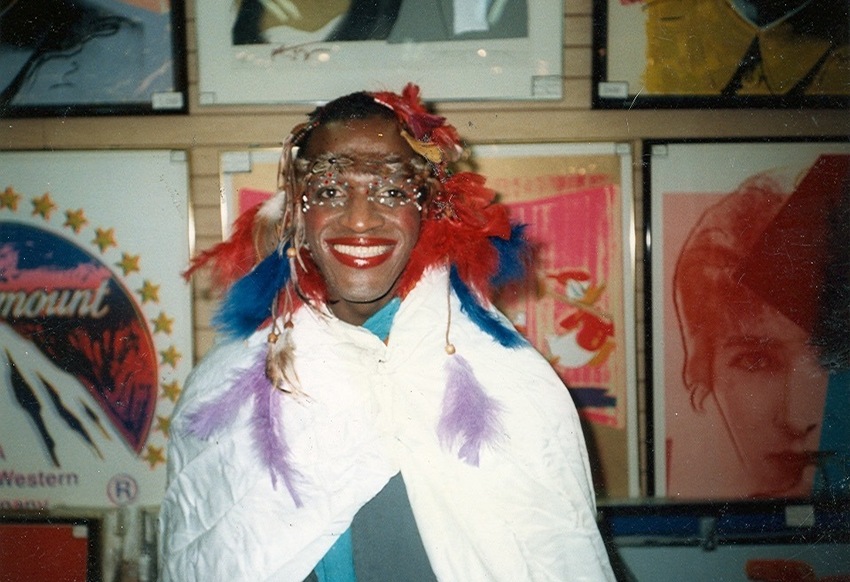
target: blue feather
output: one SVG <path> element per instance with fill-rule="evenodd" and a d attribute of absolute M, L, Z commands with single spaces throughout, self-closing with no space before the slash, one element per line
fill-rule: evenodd
<path fill-rule="evenodd" d="M 276 300 L 277 293 L 290 279 L 290 265 L 286 253 L 286 247 L 273 252 L 259 263 L 247 274 L 234 283 L 223 299 L 212 321 L 214 325 L 229 336 L 240 339 L 248 338 L 271 314 L 272 303 Z"/>
<path fill-rule="evenodd" d="M 496 315 L 480 305 L 471 291 L 458 275 L 456 268 L 452 265 L 450 273 L 451 286 L 460 300 L 461 308 L 480 329 L 489 335 L 502 346 L 513 348 L 525 345 L 526 341 L 517 331 L 507 325 Z"/>
<path fill-rule="evenodd" d="M 509 283 L 520 281 L 525 278 L 527 265 L 530 255 L 529 243 L 525 236 L 525 230 L 527 225 L 514 223 L 511 228 L 511 234 L 508 240 L 497 237 L 489 237 L 498 254 L 498 268 L 495 274 L 489 280 L 494 287 L 501 287 Z"/>

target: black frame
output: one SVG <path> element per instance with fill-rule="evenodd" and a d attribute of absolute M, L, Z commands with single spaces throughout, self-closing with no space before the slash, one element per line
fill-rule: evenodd
<path fill-rule="evenodd" d="M 624 95 L 606 95 L 606 83 L 619 81 L 615 79 L 608 79 L 608 52 L 609 4 L 621 0 L 593 0 L 592 67 L 592 108 L 609 110 L 624 109 L 727 109 L 742 108 L 787 109 L 807 108 L 816 109 L 842 109 L 850 107 L 850 95 L 804 95 L 798 96 L 776 95 L 767 96 L 737 95 L 727 96 L 716 94 L 695 96 L 672 94 L 645 94 L 641 92 Z"/>
<path fill-rule="evenodd" d="M 188 84 L 186 50 L 186 29 L 185 0 L 168 0 L 170 19 L 169 25 L 171 42 L 170 51 L 171 60 L 172 92 L 156 94 L 152 92 L 145 95 L 146 100 L 124 99 L 133 95 L 122 96 L 121 100 L 93 102 L 73 102 L 58 104 L 39 103 L 35 104 L 12 104 L 14 94 L 7 96 L 0 95 L 0 118 L 33 118 L 56 117 L 109 116 L 183 114 L 188 113 Z M 2 14 L 0 14 L 0 28 L 2 28 Z"/>
<path fill-rule="evenodd" d="M 656 299 L 653 281 L 653 261 L 654 257 L 653 242 L 652 158 L 654 146 L 662 145 L 713 144 L 741 145 L 759 143 L 768 144 L 819 143 L 842 142 L 850 144 L 850 135 L 825 136 L 726 138 L 656 138 L 643 140 L 641 166 L 643 175 L 642 184 L 642 201 L 643 239 L 642 276 L 644 288 L 643 308 L 644 366 L 645 389 L 644 393 L 645 427 L 645 437 L 646 453 L 645 457 L 646 493 L 647 497 L 661 499 L 657 486 L 656 448 L 659 444 L 657 440 L 655 379 L 656 373 L 664 374 L 655 370 L 654 333 L 663 333 L 663 330 L 655 330 L 654 312 Z M 731 503 L 749 503 L 746 501 L 730 501 Z M 709 504 L 718 502 L 705 502 Z"/>
<path fill-rule="evenodd" d="M 600 529 L 606 541 L 610 542 L 618 538 L 630 538 L 635 542 L 659 542 L 665 538 L 674 541 L 679 545 L 720 545 L 742 543 L 850 543 L 850 499 L 828 499 L 800 500 L 767 499 L 761 500 L 680 503 L 676 502 L 654 502 L 600 503 L 598 510 Z M 715 526 L 710 532 L 700 528 L 701 519 L 714 519 Z M 803 516 L 806 523 L 792 523 L 793 516 Z"/>

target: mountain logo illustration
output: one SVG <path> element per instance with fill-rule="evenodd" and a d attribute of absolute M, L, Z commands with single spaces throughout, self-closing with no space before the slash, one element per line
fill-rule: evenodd
<path fill-rule="evenodd" d="M 156 348 L 147 323 L 138 303 L 116 274 L 96 256 L 66 238 L 33 225 L 15 222 L 3 222 L 0 237 L 0 320 L 33 345 L 57 367 L 70 374 L 87 389 L 116 430 L 136 454 L 141 453 L 149 434 L 156 410 L 159 372 Z M 12 380 L 17 382 L 18 399 L 26 409 L 26 387 L 14 368 L 23 364 L 12 362 Z M 52 390 L 61 395 L 62 386 L 55 386 Z M 97 412 L 86 409 L 89 415 Z"/>

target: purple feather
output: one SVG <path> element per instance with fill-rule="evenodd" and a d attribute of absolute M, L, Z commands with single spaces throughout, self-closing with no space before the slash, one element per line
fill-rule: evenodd
<path fill-rule="evenodd" d="M 188 423 L 187 432 L 199 439 L 205 440 L 232 423 L 241 407 L 248 401 L 254 390 L 253 385 L 243 380 L 250 370 L 250 369 L 237 378 L 229 389 L 216 399 L 205 403 L 192 412 L 188 414 Z"/>
<path fill-rule="evenodd" d="M 207 439 L 217 432 L 231 425 L 239 411 L 248 401 L 254 405 L 251 415 L 251 434 L 260 459 L 270 472 L 273 485 L 276 489 L 278 476 L 282 478 L 296 505 L 301 508 L 302 503 L 293 485 L 294 472 L 289 465 L 288 460 L 289 450 L 286 444 L 283 430 L 280 425 L 280 400 L 284 395 L 274 388 L 265 373 L 265 352 L 260 352 L 256 362 L 237 377 L 231 387 L 215 400 L 205 403 L 188 415 L 188 433 L 200 439 Z"/>
<path fill-rule="evenodd" d="M 273 487 L 277 488 L 277 478 L 280 477 L 289 491 L 297 507 L 302 507 L 302 502 L 293 484 L 294 472 L 288 464 L 289 450 L 279 422 L 280 414 L 280 403 L 283 393 L 273 388 L 263 372 L 261 373 L 266 386 L 264 390 L 254 390 L 254 407 L 251 420 L 252 435 L 262 462 L 270 471 Z"/>
<path fill-rule="evenodd" d="M 451 448 L 460 441 L 458 457 L 469 465 L 479 466 L 480 448 L 485 444 L 493 444 L 504 434 L 499 419 L 501 407 L 497 401 L 485 394 L 482 386 L 475 377 L 470 365 L 462 356 L 455 354 L 449 358 L 446 365 L 447 383 L 442 405 L 442 412 L 438 427 L 438 434 L 444 447 Z"/>

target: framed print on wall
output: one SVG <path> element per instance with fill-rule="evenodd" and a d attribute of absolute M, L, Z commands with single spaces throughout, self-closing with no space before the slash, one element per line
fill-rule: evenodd
<path fill-rule="evenodd" d="M 765 2 L 756 0 L 594 0 L 593 107 L 598 108 L 731 107 L 848 107 L 850 100 L 850 6 L 845 0 L 793 0 L 786 2 Z"/>
<path fill-rule="evenodd" d="M 487 183 L 509 207 L 512 220 L 526 225 L 526 235 L 535 248 L 535 271 L 524 289 L 506 289 L 495 303 L 552 365 L 569 389 L 583 422 L 598 496 L 612 498 L 639 496 L 638 438 L 634 351 L 634 224 L 632 204 L 632 154 L 627 143 L 551 144 L 481 145 L 472 147 L 473 169 L 487 177 Z"/>
<path fill-rule="evenodd" d="M 562 95 L 563 3 L 559 0 L 394 0 L 377 3 L 366 0 L 263 2 L 256 0 L 241 0 L 234 2 L 196 2 L 200 105 L 235 104 L 269 104 L 325 101 L 358 90 L 399 90 L 409 81 L 419 85 L 429 100 L 506 99 L 560 99 Z"/>
<path fill-rule="evenodd" d="M 599 496 L 624 498 L 639 495 L 637 424 L 634 354 L 633 238 L 631 152 L 627 144 L 578 144 L 481 145 L 471 148 L 471 163 L 508 206 L 514 220 L 529 224 L 526 232 L 539 253 L 536 271 L 526 287 L 508 289 L 496 303 L 549 361 L 570 388 L 585 427 Z M 274 194 L 280 149 L 225 152 L 221 159 L 224 237 L 237 215 Z"/>
<path fill-rule="evenodd" d="M 850 425 L 847 421 L 850 389 L 850 288 L 847 284 L 848 245 L 850 224 L 850 141 L 834 140 L 646 142 L 645 204 L 647 253 L 647 363 L 653 446 L 651 471 L 656 495 L 680 499 L 805 498 L 846 493 L 850 451 Z"/>
<path fill-rule="evenodd" d="M 0 152 L 0 431 L 0 509 L 47 510 L 57 506 L 102 508 L 158 505 L 165 490 L 165 454 L 172 410 L 192 364 L 191 293 L 181 274 L 189 262 L 188 166 L 185 151 L 136 151 Z"/>
<path fill-rule="evenodd" d="M 13 1 L 0 2 L 0 117 L 70 116 L 77 115 L 124 115 L 182 113 L 187 111 L 186 86 L 185 16 L 183 0 L 88 0 L 73 2 L 63 0 Z"/>

